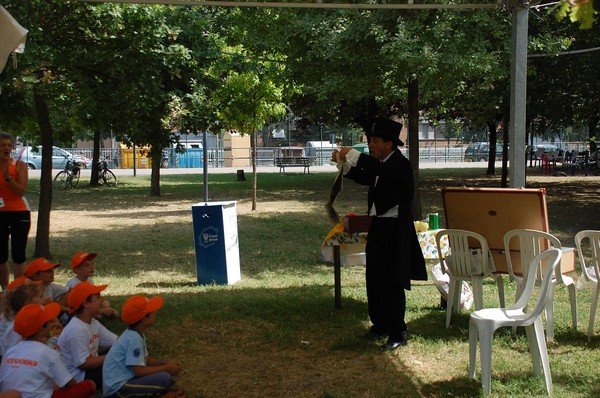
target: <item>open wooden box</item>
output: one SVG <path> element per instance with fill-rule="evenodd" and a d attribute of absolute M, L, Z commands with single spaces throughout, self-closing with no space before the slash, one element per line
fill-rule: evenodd
<path fill-rule="evenodd" d="M 483 235 L 488 242 L 497 272 L 508 273 L 503 238 L 507 231 L 514 229 L 532 229 L 549 232 L 545 189 L 520 189 L 506 188 L 502 189 L 484 188 L 442 188 L 442 194 L 445 212 L 446 228 L 461 229 L 472 231 Z M 575 252 L 573 248 L 563 248 L 561 267 L 562 273 L 569 273 L 575 271 Z M 521 274 L 521 269 L 518 242 L 513 238 L 510 249 L 512 265 L 516 274 Z"/>
<path fill-rule="evenodd" d="M 368 232 L 370 225 L 371 221 L 371 217 L 367 215 L 356 215 L 354 216 L 345 216 L 343 219 L 344 231 L 351 234 L 355 233 Z"/>

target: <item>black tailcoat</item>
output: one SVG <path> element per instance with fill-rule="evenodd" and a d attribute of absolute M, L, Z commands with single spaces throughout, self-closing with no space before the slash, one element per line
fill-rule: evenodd
<path fill-rule="evenodd" d="M 368 210 L 374 202 L 378 215 L 384 214 L 390 209 L 397 205 L 399 210 L 397 227 L 397 231 L 386 231 L 395 235 L 396 246 L 378 249 L 394 257 L 398 263 L 396 267 L 396 276 L 405 289 L 410 289 L 410 280 L 427 280 L 427 275 L 424 258 L 418 241 L 411 212 L 414 189 L 412 169 L 410 161 L 397 149 L 391 155 L 385 163 L 365 154 L 361 154 L 356 167 L 352 168 L 345 176 L 362 185 L 369 185 L 368 200 Z M 376 243 L 368 239 L 367 245 Z M 369 235 L 375 231 L 369 231 Z M 373 223 L 371 228 L 376 227 Z"/>
<path fill-rule="evenodd" d="M 362 185 L 369 185 L 368 200 L 368 212 L 374 203 L 378 215 L 382 215 L 398 205 L 398 217 L 373 217 L 369 229 L 366 247 L 366 285 L 369 315 L 374 328 L 380 332 L 389 334 L 391 339 L 401 339 L 407 328 L 404 320 L 406 303 L 405 290 L 410 290 L 412 280 L 427 280 L 427 273 L 424 258 L 417 237 L 411 211 L 414 188 L 412 169 L 409 161 L 396 149 L 385 162 L 361 153 L 356 167 L 352 167 L 345 176 Z"/>

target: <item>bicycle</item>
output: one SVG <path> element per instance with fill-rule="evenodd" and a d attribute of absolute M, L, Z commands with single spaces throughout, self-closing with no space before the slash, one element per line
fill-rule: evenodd
<path fill-rule="evenodd" d="M 64 170 L 60 171 L 55 177 L 53 183 L 54 188 L 58 190 L 64 190 L 70 186 L 74 188 L 77 186 L 80 178 L 81 170 L 81 163 L 74 161 L 68 158 Z"/>
<path fill-rule="evenodd" d="M 98 166 L 98 184 L 105 185 L 111 187 L 117 187 L 117 179 L 115 175 L 108 167 L 108 163 L 106 158 L 104 158 L 99 161 Z"/>

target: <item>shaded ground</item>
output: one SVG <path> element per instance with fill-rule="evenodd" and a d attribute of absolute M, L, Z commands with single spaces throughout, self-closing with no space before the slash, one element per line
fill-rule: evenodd
<path fill-rule="evenodd" d="M 247 278 L 232 287 L 216 288 L 195 286 L 191 244 L 190 207 L 199 198 L 181 197 L 169 200 L 109 198 L 91 206 L 84 197 L 57 196 L 50 229 L 57 255 L 65 265 L 71 252 L 82 249 L 102 250 L 98 273 L 110 284 L 111 301 L 117 306 L 129 295 L 137 293 L 166 295 L 167 301 L 159 326 L 147 332 L 152 354 L 173 357 L 183 361 L 185 372 L 178 378 L 190 397 L 470 397 L 480 395 L 479 381 L 468 380 L 465 338 L 469 318 L 463 314 L 453 318 L 453 326 L 449 331 L 444 328 L 445 313 L 437 308 L 439 296 L 429 282 L 417 283 L 409 295 L 409 325 L 412 340 L 406 348 L 390 354 L 379 353 L 378 342 L 362 338 L 367 326 L 363 268 L 350 266 L 342 271 L 344 309 L 333 309 L 331 285 L 332 271 L 328 265 L 287 252 L 292 262 L 265 260 L 268 267 L 261 268 L 262 253 L 286 251 L 283 245 L 315 223 L 326 229 L 326 220 L 320 221 L 328 186 L 323 186 L 310 193 L 283 194 L 274 191 L 261 194 L 258 211 L 251 212 L 249 199 L 241 195 L 238 206 L 241 234 L 256 233 L 252 228 L 261 218 L 273 223 L 290 222 L 294 228 L 279 230 L 277 238 L 260 247 L 241 246 Z M 598 228 L 600 217 L 598 177 L 538 177 L 529 179 L 529 187 L 546 187 L 551 231 L 567 246 L 572 246 L 573 235 L 581 229 Z M 496 396 L 546 396 L 542 380 L 530 381 L 531 363 L 522 337 L 514 341 L 507 334 L 501 345 L 493 348 L 503 376 L 494 376 L 492 389 Z M 498 177 L 453 175 L 433 177 L 424 173 L 421 188 L 424 213 L 437 210 L 443 220 L 440 189 L 445 186 L 498 186 Z M 584 346 L 585 315 L 581 315 L 579 332 L 568 331 L 568 317 L 562 318 L 557 310 L 557 345 L 550 347 L 552 355 L 588 357 L 597 368 L 598 354 Z M 578 391 L 568 379 L 599 386 L 598 380 L 564 372 L 555 360 L 553 369 L 558 397 L 568 390 L 575 396 L 594 396 L 588 391 Z M 365 193 L 347 184 L 338 204 L 341 212 L 360 212 L 364 206 Z M 557 300 L 568 303 L 564 290 L 557 292 Z M 107 324 L 116 331 L 123 327 L 117 320 Z M 66 280 L 69 270 L 61 270 L 56 279 Z M 181 237 L 173 242 L 166 241 L 166 235 Z M 307 274 L 299 277 L 292 275 L 294 271 Z"/>

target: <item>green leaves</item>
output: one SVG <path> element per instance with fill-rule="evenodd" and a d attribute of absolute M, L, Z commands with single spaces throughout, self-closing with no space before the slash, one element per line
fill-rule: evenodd
<path fill-rule="evenodd" d="M 580 22 L 580 29 L 591 29 L 596 20 L 595 16 L 598 12 L 593 8 L 593 1 L 589 0 L 575 0 L 571 1 L 561 0 L 556 9 L 556 16 L 557 20 L 562 20 L 568 16 L 571 22 Z"/>

